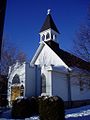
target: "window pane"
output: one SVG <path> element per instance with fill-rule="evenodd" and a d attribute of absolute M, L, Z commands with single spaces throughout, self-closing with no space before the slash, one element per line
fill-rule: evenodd
<path fill-rule="evenodd" d="M 42 38 L 43 42 L 45 38 L 45 35 L 43 35 Z"/>
<path fill-rule="evenodd" d="M 46 93 L 46 78 L 44 74 L 42 74 L 42 93 Z"/>
<path fill-rule="evenodd" d="M 17 74 L 13 77 L 12 84 L 19 84 L 20 82 L 19 76 Z"/>
<path fill-rule="evenodd" d="M 50 37 L 49 33 L 47 33 L 46 38 L 47 39 L 51 38 Z"/>

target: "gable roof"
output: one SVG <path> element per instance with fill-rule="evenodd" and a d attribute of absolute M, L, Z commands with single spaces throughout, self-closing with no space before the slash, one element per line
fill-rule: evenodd
<path fill-rule="evenodd" d="M 75 67 L 83 69 L 90 71 L 90 63 L 85 61 L 78 57 L 74 55 L 59 48 L 59 44 L 51 40 L 46 42 L 45 42 L 58 56 L 70 67 Z"/>
<path fill-rule="evenodd" d="M 38 56 L 42 50 L 45 45 L 45 43 L 59 56 L 68 67 L 75 67 L 89 71 L 90 71 L 90 63 L 85 61 L 78 57 L 74 55 L 59 48 L 59 44 L 51 40 L 49 41 L 44 42 L 46 41 L 44 41 L 41 43 L 34 56 L 30 63 L 30 65 L 34 65 L 35 62 Z"/>
<path fill-rule="evenodd" d="M 57 32 L 58 34 L 59 32 L 54 22 L 53 21 L 53 20 L 50 14 L 48 14 L 44 23 L 40 31 L 41 32 L 42 32 L 50 28 Z"/>

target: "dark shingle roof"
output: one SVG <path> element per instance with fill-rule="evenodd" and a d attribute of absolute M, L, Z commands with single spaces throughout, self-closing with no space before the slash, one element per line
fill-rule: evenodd
<path fill-rule="evenodd" d="M 90 63 L 85 61 L 78 57 L 74 55 L 59 48 L 59 44 L 51 40 L 49 41 L 46 42 L 46 43 L 58 56 L 70 67 L 75 67 L 83 69 L 90 71 Z"/>
<path fill-rule="evenodd" d="M 59 33 L 59 32 L 55 24 L 54 23 L 52 18 L 50 14 L 48 14 L 44 23 L 40 31 L 41 32 L 46 30 L 50 28 L 51 28 L 55 31 Z"/>

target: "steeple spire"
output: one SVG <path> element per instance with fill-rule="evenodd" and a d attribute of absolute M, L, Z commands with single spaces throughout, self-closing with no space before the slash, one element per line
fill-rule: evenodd
<path fill-rule="evenodd" d="M 42 27 L 41 26 L 40 35 L 40 42 L 44 41 L 48 41 L 52 40 L 56 42 L 57 42 L 57 37 L 59 32 L 52 18 L 50 13 L 51 11 L 51 9 L 48 9 L 47 12 L 47 16 L 45 21 Z"/>
<path fill-rule="evenodd" d="M 51 9 L 48 9 L 47 12 L 47 16 L 45 21 L 40 31 L 41 32 L 42 32 L 50 28 L 56 32 L 59 33 L 59 32 L 52 18 L 50 13 L 51 11 Z"/>

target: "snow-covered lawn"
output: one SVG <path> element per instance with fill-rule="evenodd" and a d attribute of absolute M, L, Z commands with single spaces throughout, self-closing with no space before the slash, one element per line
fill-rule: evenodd
<path fill-rule="evenodd" d="M 90 120 L 90 105 L 87 105 L 87 106 L 76 108 L 65 110 L 65 116 L 66 120 Z M 7 110 L 2 113 L 4 114 L 0 114 L 0 120 L 12 119 L 11 118 L 10 110 Z M 39 120 L 39 117 L 34 117 L 36 116 L 29 118 L 24 119 L 27 120 Z M 2 119 L 2 118 L 6 118 L 7 119 Z"/>
<path fill-rule="evenodd" d="M 88 106 L 85 106 L 77 108 L 69 109 L 65 111 L 66 116 L 65 114 L 65 116 L 66 120 L 90 120 L 90 105 L 86 105 Z"/>

